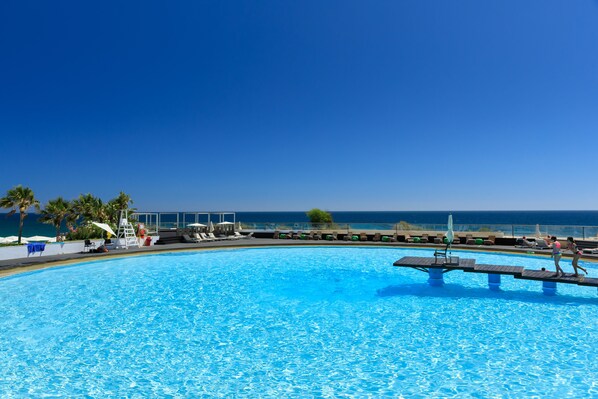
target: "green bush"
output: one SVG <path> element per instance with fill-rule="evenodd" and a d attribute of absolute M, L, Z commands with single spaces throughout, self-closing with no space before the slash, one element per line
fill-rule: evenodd
<path fill-rule="evenodd" d="M 419 226 L 411 224 L 405 221 L 399 221 L 395 226 L 396 229 L 401 230 L 421 230 L 421 228 Z"/>
<path fill-rule="evenodd" d="M 306 213 L 312 224 L 313 223 L 332 223 L 332 215 L 328 212 L 321 210 L 317 208 L 314 208 L 307 212 Z"/>
<path fill-rule="evenodd" d="M 104 231 L 94 225 L 83 225 L 78 227 L 73 231 L 69 231 L 66 236 L 67 240 L 82 240 L 89 239 L 102 238 Z"/>

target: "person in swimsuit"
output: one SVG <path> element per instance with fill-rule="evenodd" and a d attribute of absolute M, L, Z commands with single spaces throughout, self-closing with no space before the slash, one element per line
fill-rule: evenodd
<path fill-rule="evenodd" d="M 565 274 L 563 270 L 560 266 L 559 264 L 561 257 L 561 245 L 559 241 L 557 240 L 556 236 L 552 236 L 551 238 L 552 246 L 552 256 L 555 264 L 556 270 L 556 274 L 555 272 L 554 277 L 559 277 L 559 273 L 563 277 Z"/>
<path fill-rule="evenodd" d="M 579 259 L 582 254 L 582 252 L 578 247 L 576 243 L 573 238 L 574 237 L 568 237 L 567 240 L 567 249 L 569 249 L 573 254 L 573 259 L 572 263 L 574 270 L 574 277 L 579 277 L 578 269 L 582 270 L 585 274 L 588 274 L 587 270 L 584 268 L 578 265 L 578 261 Z"/>

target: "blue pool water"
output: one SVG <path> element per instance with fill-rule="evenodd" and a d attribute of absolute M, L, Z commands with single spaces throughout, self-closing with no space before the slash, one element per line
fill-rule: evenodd
<path fill-rule="evenodd" d="M 447 272 L 443 289 L 428 287 L 424 273 L 390 266 L 400 257 L 430 255 L 432 250 L 321 247 L 305 248 L 249 249 L 146 256 L 86 263 L 0 279 L 0 349 L 0 397 L 78 396 L 89 397 L 196 397 L 207 396 L 316 397 L 412 397 L 417 398 L 532 397 L 598 397 L 598 299 L 595 288 L 560 285 L 558 297 L 543 296 L 540 283 L 503 277 L 502 292 L 489 292 L 485 275 Z M 480 263 L 521 265 L 532 268 L 552 267 L 548 258 L 460 252 L 461 257 L 473 257 Z M 595 265 L 586 263 L 592 276 L 598 274 Z M 571 262 L 562 262 L 568 272 Z"/>

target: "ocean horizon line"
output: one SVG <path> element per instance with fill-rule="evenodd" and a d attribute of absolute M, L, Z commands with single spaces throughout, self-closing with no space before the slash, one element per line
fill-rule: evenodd
<path fill-rule="evenodd" d="M 499 226 L 571 226 L 586 227 L 587 232 L 598 230 L 598 211 L 593 210 L 587 211 L 576 210 L 550 211 L 537 210 L 533 211 L 515 211 L 496 210 L 492 211 L 329 211 L 335 223 L 364 226 L 369 225 L 389 225 L 404 222 L 414 225 L 445 225 L 449 214 L 453 214 L 453 221 L 455 225 Z M 228 211 L 229 215 L 225 219 L 232 222 L 241 222 L 246 226 L 260 226 L 266 224 L 274 225 L 279 224 L 285 225 L 297 223 L 310 223 L 305 211 Z M 172 211 L 139 211 L 139 213 L 161 213 L 160 222 L 167 226 L 171 226 L 178 223 L 185 224 L 193 222 L 208 222 L 207 212 L 193 211 L 180 212 Z M 29 213 L 24 223 L 23 236 L 43 235 L 50 236 L 55 235 L 55 229 L 52 225 L 39 223 L 39 214 Z M 0 237 L 16 235 L 18 228 L 18 213 L 6 218 L 7 213 L 0 214 Z M 212 212 L 212 221 L 215 216 L 218 212 Z M 64 225 L 62 230 L 67 231 Z"/>
<path fill-rule="evenodd" d="M 439 213 L 443 212 L 446 213 L 457 212 L 461 213 L 472 212 L 514 212 L 518 213 L 523 212 L 598 212 L 598 209 L 539 209 L 527 210 L 523 209 L 509 210 L 500 209 L 454 210 L 337 210 L 322 208 L 318 208 L 327 212 L 350 213 Z M 157 210 L 137 209 L 134 213 L 198 213 L 202 212 L 215 214 L 220 213 L 304 213 L 314 208 L 304 210 L 219 210 Z M 41 215 L 37 212 L 25 212 L 29 215 Z M 0 212 L 0 215 L 6 215 L 11 212 Z"/>

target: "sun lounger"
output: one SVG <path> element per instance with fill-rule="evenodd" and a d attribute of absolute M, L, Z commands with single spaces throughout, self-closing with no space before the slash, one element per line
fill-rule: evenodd
<path fill-rule="evenodd" d="M 516 241 L 516 247 L 525 248 L 536 248 L 538 244 L 538 242 L 536 241 L 530 241 L 524 238 L 518 238 Z"/>
<path fill-rule="evenodd" d="M 461 244 L 461 242 L 460 237 L 456 234 L 454 234 L 453 244 Z"/>
<path fill-rule="evenodd" d="M 199 233 L 199 235 L 203 241 L 215 241 L 215 237 L 214 239 L 206 235 L 206 233 Z"/>
<path fill-rule="evenodd" d="M 372 239 L 372 241 L 377 242 L 379 242 L 381 240 L 381 236 L 380 233 L 375 233 Z"/>
<path fill-rule="evenodd" d="M 476 240 L 474 239 L 472 234 L 467 234 L 466 237 L 466 244 L 469 245 L 476 245 Z"/>
<path fill-rule="evenodd" d="M 397 234 L 398 233 L 394 233 L 393 236 L 383 236 L 381 240 L 384 242 L 397 242 L 398 239 Z"/>
<path fill-rule="evenodd" d="M 212 234 L 211 232 L 206 234 L 208 235 L 207 236 L 214 241 L 217 241 L 221 239 L 217 237 L 216 237 L 213 232 Z"/>
<path fill-rule="evenodd" d="M 483 240 L 483 244 L 486 245 L 494 245 L 495 243 L 495 237 L 494 235 L 490 235 L 487 239 Z"/>
<path fill-rule="evenodd" d="M 198 243 L 201 241 L 195 238 L 191 238 L 189 235 L 185 234 L 181 237 L 183 237 L 183 242 L 186 243 Z"/>
<path fill-rule="evenodd" d="M 344 237 L 345 242 L 346 241 L 348 241 L 352 240 L 353 233 L 349 231 Z"/>
<path fill-rule="evenodd" d="M 422 236 L 420 238 L 420 242 L 423 243 L 428 243 L 429 241 L 429 235 L 427 234 L 422 234 Z"/>
<path fill-rule="evenodd" d="M 363 232 L 361 232 L 359 236 L 360 241 L 366 241 L 368 240 L 367 233 Z"/>
<path fill-rule="evenodd" d="M 410 243 L 419 243 L 424 242 L 423 240 L 422 242 L 422 237 L 418 236 L 413 237 L 409 235 L 405 235 L 405 242 Z M 427 240 L 425 241 L 426 243 L 427 241 Z"/>
<path fill-rule="evenodd" d="M 316 231 L 313 237 L 314 240 L 321 240 L 322 238 L 322 232 L 320 231 Z"/>
<path fill-rule="evenodd" d="M 334 230 L 331 234 L 327 234 L 326 237 L 327 240 L 334 241 L 338 239 L 338 233 L 335 231 Z"/>
<path fill-rule="evenodd" d="M 444 235 L 442 233 L 438 233 L 434 239 L 434 243 L 437 244 L 442 244 L 444 241 Z"/>
<path fill-rule="evenodd" d="M 542 238 L 536 238 L 536 242 L 535 240 L 536 245 L 535 248 L 538 249 L 548 249 L 552 247 Z"/>

